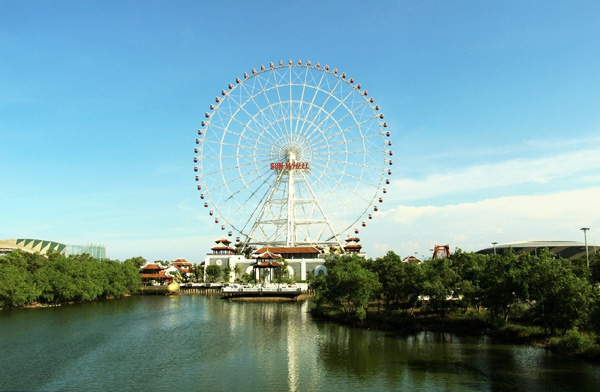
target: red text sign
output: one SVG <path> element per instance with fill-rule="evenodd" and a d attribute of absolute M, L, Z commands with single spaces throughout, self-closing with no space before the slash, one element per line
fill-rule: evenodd
<path fill-rule="evenodd" d="M 271 163 L 270 166 L 271 170 L 283 170 L 302 169 L 310 169 L 310 167 L 309 162 L 295 162 L 293 163 L 287 162 L 285 163 Z"/>

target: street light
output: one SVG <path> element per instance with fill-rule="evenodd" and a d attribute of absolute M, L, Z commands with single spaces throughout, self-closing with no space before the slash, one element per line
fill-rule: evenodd
<path fill-rule="evenodd" d="M 584 232 L 584 237 L 586 253 L 586 262 L 588 269 L 589 267 L 589 255 L 587 243 L 587 231 L 591 230 L 590 229 L 585 227 L 580 229 L 581 230 Z"/>
<path fill-rule="evenodd" d="M 494 255 L 496 255 L 496 244 L 497 246 L 498 242 L 492 242 L 492 244 L 494 248 Z"/>

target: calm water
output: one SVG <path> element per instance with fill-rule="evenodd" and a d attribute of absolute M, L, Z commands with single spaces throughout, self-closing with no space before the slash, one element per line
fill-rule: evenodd
<path fill-rule="evenodd" d="M 223 301 L 216 297 L 182 296 L 150 296 L 46 309 L 0 311 L 0 390 L 43 390 L 102 391 L 113 390 L 152 391 L 178 390 L 185 391 L 276 391 L 489 390 L 518 390 L 537 391 L 560 390 L 600 390 L 600 366 L 560 357 L 536 348 L 495 344 L 486 337 L 468 338 L 447 334 L 423 333 L 406 337 L 375 331 L 345 328 L 331 323 L 313 321 L 308 313 L 308 303 L 239 303 Z"/>

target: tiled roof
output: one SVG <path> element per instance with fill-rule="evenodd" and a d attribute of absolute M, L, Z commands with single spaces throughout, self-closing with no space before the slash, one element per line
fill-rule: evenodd
<path fill-rule="evenodd" d="M 264 247 L 259 249 L 254 252 L 256 254 L 261 254 L 268 251 L 277 254 L 281 255 L 290 254 L 320 254 L 319 250 L 314 247 L 310 246 L 310 247 L 305 246 L 303 247 Z"/>

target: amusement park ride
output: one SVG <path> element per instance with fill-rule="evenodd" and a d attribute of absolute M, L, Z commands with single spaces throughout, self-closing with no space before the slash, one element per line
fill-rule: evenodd
<path fill-rule="evenodd" d="M 378 105 L 363 86 L 345 73 L 316 62 L 286 62 L 272 63 L 244 74 L 220 92 L 205 114 L 198 133 L 194 157 L 197 186 L 206 214 L 230 236 L 236 234 L 244 247 L 276 246 L 281 247 L 317 246 L 342 248 L 344 233 L 356 235 L 378 212 L 390 182 L 392 159 L 390 132 Z"/>

